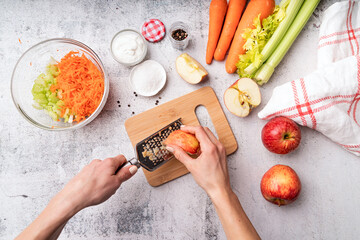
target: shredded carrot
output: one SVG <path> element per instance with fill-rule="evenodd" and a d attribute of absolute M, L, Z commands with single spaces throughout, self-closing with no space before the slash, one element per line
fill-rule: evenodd
<path fill-rule="evenodd" d="M 61 89 L 61 100 L 63 100 L 64 104 L 61 109 L 61 116 L 63 117 L 67 107 L 74 116 L 74 121 L 80 122 L 90 116 L 100 104 L 104 91 L 104 79 L 101 73 L 94 63 L 83 54 L 79 57 L 78 52 L 71 51 L 60 60 L 57 65 L 59 70 L 59 74 L 56 79 L 56 85 L 52 85 L 49 89 L 53 92 Z"/>
<path fill-rule="evenodd" d="M 18 38 L 19 43 L 22 44 L 22 42 L 20 38 Z"/>

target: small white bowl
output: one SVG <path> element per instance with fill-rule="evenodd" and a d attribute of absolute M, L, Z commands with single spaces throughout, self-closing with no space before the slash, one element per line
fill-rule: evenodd
<path fill-rule="evenodd" d="M 144 96 L 153 96 L 157 94 L 165 85 L 166 81 L 166 74 L 165 70 L 161 64 L 156 61 L 152 60 L 148 60 L 134 67 L 131 71 L 129 79 L 130 80 L 130 84 L 133 90 L 138 94 Z M 137 83 L 134 81 L 143 81 Z"/>
<path fill-rule="evenodd" d="M 124 29 L 120 31 L 119 31 L 112 39 L 110 46 L 110 50 L 113 57 L 116 61 L 126 66 L 133 66 L 143 61 L 147 53 L 147 44 L 145 38 L 138 32 L 134 30 L 130 29 Z M 133 34 L 135 33 L 137 35 L 141 38 L 144 45 L 144 50 L 140 58 L 132 62 L 125 62 L 116 57 L 116 55 L 113 51 L 113 45 L 118 36 L 127 32 L 129 32 Z"/>

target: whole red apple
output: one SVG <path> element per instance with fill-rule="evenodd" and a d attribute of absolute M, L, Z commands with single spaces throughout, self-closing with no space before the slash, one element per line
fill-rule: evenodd
<path fill-rule="evenodd" d="M 279 154 L 286 154 L 292 151 L 297 148 L 300 142 L 301 138 L 301 132 L 299 126 L 295 122 L 288 118 L 284 117 L 275 117 L 268 122 L 262 129 L 262 141 L 264 146 L 271 152 Z"/>
<path fill-rule="evenodd" d="M 301 190 L 301 184 L 300 180 L 298 176 L 294 170 L 288 166 L 284 165 L 275 165 L 266 172 L 263 177 L 260 184 L 262 194 L 265 199 L 270 202 L 276 204 L 280 206 L 289 204 L 296 200 Z"/>
<path fill-rule="evenodd" d="M 196 137 L 192 134 L 181 130 L 176 130 L 169 134 L 169 135 L 162 144 L 167 145 L 173 145 L 177 146 L 181 148 L 186 152 L 192 155 L 194 155 L 198 153 L 200 148 L 200 144 Z"/>

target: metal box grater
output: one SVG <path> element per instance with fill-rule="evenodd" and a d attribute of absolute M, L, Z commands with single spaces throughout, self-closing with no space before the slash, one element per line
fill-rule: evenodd
<path fill-rule="evenodd" d="M 138 167 L 142 166 L 149 171 L 153 171 L 172 158 L 173 158 L 173 154 L 166 150 L 165 146 L 161 143 L 168 137 L 168 135 L 172 132 L 179 129 L 182 123 L 180 118 L 178 119 L 159 130 L 155 133 L 146 138 L 140 142 L 136 144 L 135 148 L 136 158 L 131 159 L 123 166 L 130 165 L 135 165 Z"/>

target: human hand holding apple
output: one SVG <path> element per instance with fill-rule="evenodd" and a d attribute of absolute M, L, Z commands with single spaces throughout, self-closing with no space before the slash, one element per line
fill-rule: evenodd
<path fill-rule="evenodd" d="M 166 148 L 175 155 L 178 160 L 184 164 L 186 168 L 190 171 L 198 185 L 204 189 L 210 197 L 217 198 L 220 193 L 224 192 L 231 191 L 227 166 L 225 148 L 209 129 L 207 127 L 197 126 L 181 126 L 181 131 L 195 137 L 200 145 L 201 150 L 196 158 L 189 157 L 189 147 L 179 146 L 181 141 L 169 139 L 170 135 L 166 140 Z"/>
<path fill-rule="evenodd" d="M 244 239 L 260 239 L 243 209 L 238 198 L 231 188 L 226 158 L 226 152 L 225 148 L 212 132 L 208 128 L 199 126 L 181 126 L 181 130 L 187 133 L 193 134 L 200 143 L 201 151 L 200 155 L 195 159 L 191 157 L 180 146 L 168 144 L 167 149 L 174 154 L 179 161 L 184 164 L 191 174 L 198 185 L 203 188 L 210 198 L 215 208 L 228 239 L 237 239 L 240 237 Z"/>
<path fill-rule="evenodd" d="M 295 122 L 288 118 L 280 116 L 282 117 L 276 117 L 272 119 L 263 127 L 261 135 L 262 141 L 265 147 L 271 152 L 279 154 L 286 154 L 296 149 L 300 143 L 301 137 L 301 132 L 299 126 Z"/>

